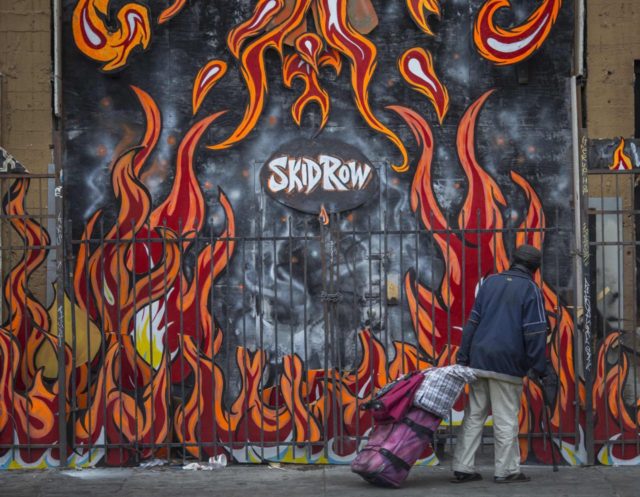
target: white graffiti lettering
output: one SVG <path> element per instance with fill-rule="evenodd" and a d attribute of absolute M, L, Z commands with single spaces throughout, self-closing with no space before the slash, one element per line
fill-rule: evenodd
<path fill-rule="evenodd" d="M 372 165 L 353 160 L 345 162 L 341 159 L 330 155 L 319 155 L 316 160 L 306 157 L 297 157 L 281 156 L 273 158 L 267 165 L 269 173 L 267 181 L 267 188 L 274 193 L 282 192 L 310 194 L 319 187 L 328 192 L 336 192 L 364 190 L 372 179 Z"/>

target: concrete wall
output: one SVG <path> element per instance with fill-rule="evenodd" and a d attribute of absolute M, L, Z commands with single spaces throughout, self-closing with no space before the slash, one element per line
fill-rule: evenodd
<path fill-rule="evenodd" d="M 631 137 L 634 132 L 634 97 L 633 93 L 634 75 L 634 60 L 640 59 L 640 3 L 636 0 L 587 0 L 587 82 L 586 105 L 588 133 L 591 138 L 605 138 L 618 136 Z"/>

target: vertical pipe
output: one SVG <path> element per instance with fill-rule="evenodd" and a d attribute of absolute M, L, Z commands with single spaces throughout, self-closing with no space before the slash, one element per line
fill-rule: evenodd
<path fill-rule="evenodd" d="M 576 239 L 581 240 L 583 225 L 583 210 L 581 206 L 583 199 L 588 194 L 587 171 L 588 166 L 587 157 L 587 145 L 586 136 L 582 135 L 579 120 L 580 108 L 579 108 L 578 83 L 577 78 L 573 76 L 570 83 L 571 99 L 572 152 L 573 176 L 574 229 Z M 582 294 L 582 261 L 579 253 L 576 253 L 574 260 L 574 270 L 576 274 L 576 294 Z"/>
<path fill-rule="evenodd" d="M 3 143 L 3 106 L 3 93 L 4 81 L 5 75 L 0 71 L 0 147 Z M 1 234 L 0 236 L 0 243 L 1 241 Z M 0 267 L 1 270 L 1 264 Z"/>
<path fill-rule="evenodd" d="M 574 74 L 577 76 L 583 76 L 585 67 L 585 43 L 586 41 L 585 37 L 586 17 L 585 0 L 575 0 L 575 44 L 574 51 L 575 55 L 574 60 Z"/>

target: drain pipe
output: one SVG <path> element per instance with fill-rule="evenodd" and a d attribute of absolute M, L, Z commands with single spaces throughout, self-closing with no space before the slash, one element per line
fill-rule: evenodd
<path fill-rule="evenodd" d="M 53 113 L 55 117 L 59 119 L 61 116 L 61 57 L 62 53 L 61 34 L 61 0 L 52 0 L 53 35 L 52 39 L 53 63 Z"/>
<path fill-rule="evenodd" d="M 4 121 L 3 114 L 4 116 L 3 109 L 3 92 L 5 75 L 1 72 L 0 73 L 0 146 L 4 145 L 3 144 L 3 125 Z"/>

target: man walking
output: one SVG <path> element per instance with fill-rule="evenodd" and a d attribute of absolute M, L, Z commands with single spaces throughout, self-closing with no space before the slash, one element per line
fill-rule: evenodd
<path fill-rule="evenodd" d="M 495 483 L 523 482 L 531 480 L 520 471 L 520 456 L 518 440 L 518 416 L 522 386 L 522 379 L 530 369 L 541 376 L 545 370 L 545 352 L 547 325 L 543 297 L 532 277 L 541 265 L 541 251 L 530 245 L 522 245 L 516 249 L 510 269 L 499 274 L 490 276 L 481 285 L 468 321 L 463 330 L 462 344 L 458 352 L 457 360 L 458 364 L 469 366 L 475 370 L 478 381 L 470 385 L 469 401 L 466 407 L 461 432 L 458 437 L 453 462 L 454 477 L 451 481 L 455 484 L 483 479 L 475 469 L 475 454 L 480 444 L 483 427 L 491 408 L 493 419 L 495 450 Z"/>

